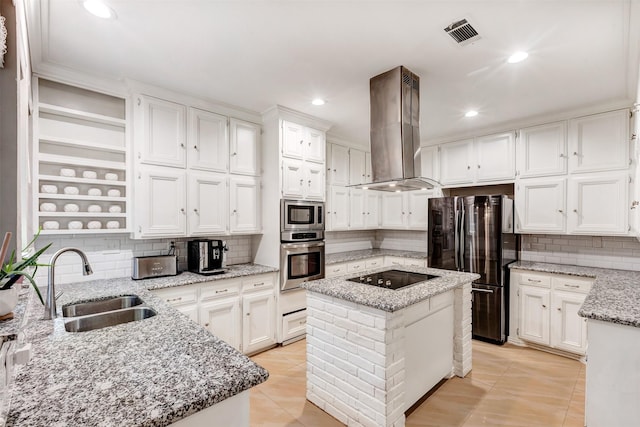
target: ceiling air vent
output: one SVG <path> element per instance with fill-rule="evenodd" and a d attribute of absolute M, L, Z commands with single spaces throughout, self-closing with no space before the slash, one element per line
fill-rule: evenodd
<path fill-rule="evenodd" d="M 461 46 L 472 43 L 477 40 L 481 38 L 476 30 L 465 18 L 461 20 L 453 23 L 443 30 L 449 35 Z"/>

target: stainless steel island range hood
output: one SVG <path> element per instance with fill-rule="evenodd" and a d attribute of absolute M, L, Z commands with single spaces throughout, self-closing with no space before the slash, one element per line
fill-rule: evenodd
<path fill-rule="evenodd" d="M 400 66 L 370 79 L 370 117 L 371 121 L 370 138 L 373 183 L 361 184 L 357 187 L 388 191 L 402 191 L 440 187 L 439 183 L 433 179 L 422 177 L 419 153 L 420 145 L 419 122 L 419 77 L 404 67 Z"/>

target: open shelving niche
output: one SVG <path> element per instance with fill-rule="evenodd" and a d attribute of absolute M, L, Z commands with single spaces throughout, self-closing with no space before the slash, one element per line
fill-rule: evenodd
<path fill-rule="evenodd" d="M 128 164 L 126 106 L 125 99 L 40 78 L 38 82 L 38 111 L 34 133 L 36 144 L 34 168 L 38 191 L 34 203 L 36 227 L 43 227 L 42 234 L 84 234 L 129 233 L 127 194 L 130 190 L 127 181 Z M 44 229 L 45 221 L 57 221 L 59 229 Z M 82 229 L 69 229 L 69 221 L 82 221 Z M 100 221 L 101 229 L 87 229 L 88 221 Z M 40 208 L 43 203 L 55 204 L 55 211 L 45 211 Z M 78 212 L 66 212 L 64 208 L 68 204 L 78 205 Z M 76 176 L 61 176 L 61 169 L 73 169 Z M 43 185 L 56 186 L 56 193 L 50 193 L 43 191 Z M 94 171 L 97 178 L 83 178 L 83 171 Z M 65 187 L 76 187 L 79 194 L 65 194 Z M 89 195 L 89 189 L 100 189 L 101 196 Z M 101 212 L 88 212 L 91 205 L 99 205 Z M 118 228 L 106 228 L 109 221 L 117 221 Z M 119 212 L 108 212 L 113 205 L 119 207 Z M 109 190 L 117 190 L 118 195 L 108 196 Z M 115 174 L 116 179 L 106 179 L 106 174 Z"/>

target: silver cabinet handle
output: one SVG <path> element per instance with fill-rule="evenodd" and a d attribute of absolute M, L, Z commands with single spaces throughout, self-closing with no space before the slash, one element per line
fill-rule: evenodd
<path fill-rule="evenodd" d="M 180 143 L 180 147 L 183 148 L 185 148 L 185 144 L 184 143 Z"/>
<path fill-rule="evenodd" d="M 577 288 L 581 287 L 578 285 L 564 284 L 561 286 L 572 288 Z"/>
<path fill-rule="evenodd" d="M 467 168 L 469 170 L 472 168 L 468 165 Z"/>
<path fill-rule="evenodd" d="M 574 213 L 578 213 L 578 210 L 576 209 L 573 210 Z"/>
<path fill-rule="evenodd" d="M 180 212 L 185 213 L 185 209 L 183 207 L 182 209 L 181 207 Z"/>
<path fill-rule="evenodd" d="M 228 292 L 228 288 L 226 288 L 221 290 L 217 290 L 216 289 L 215 294 L 224 293 Z"/>
<path fill-rule="evenodd" d="M 565 156 L 564 153 L 560 153 L 559 157 L 561 157 L 561 158 Z"/>
<path fill-rule="evenodd" d="M 558 306 L 557 311 L 561 312 L 562 311 L 560 307 L 559 308 Z"/>
<path fill-rule="evenodd" d="M 193 209 L 195 213 L 198 213 L 198 209 L 196 208 Z"/>
<path fill-rule="evenodd" d="M 543 308 L 547 308 L 547 306 L 543 304 L 542 306 Z"/>
<path fill-rule="evenodd" d="M 237 154 L 238 153 L 234 152 L 233 151 L 232 156 L 236 156 Z"/>
<path fill-rule="evenodd" d="M 304 141 L 302 140 L 300 140 L 300 144 L 303 144 Z"/>
<path fill-rule="evenodd" d="M 578 156 L 578 152 L 575 152 L 574 150 L 573 154 L 574 156 Z"/>
<path fill-rule="evenodd" d="M 559 213 L 563 213 L 563 210 L 559 209 L 558 210 Z"/>
<path fill-rule="evenodd" d="M 195 145 L 192 147 L 196 150 L 198 150 L 198 146 L 196 145 Z"/>
<path fill-rule="evenodd" d="M 541 283 L 541 280 L 534 279 L 528 278 L 527 281 L 530 282 L 537 283 Z"/>
<path fill-rule="evenodd" d="M 259 282 L 261 283 L 254 283 L 253 286 L 256 287 L 262 286 L 266 283 L 262 282 Z"/>
<path fill-rule="evenodd" d="M 482 167 L 479 165 L 477 165 L 477 168 L 479 169 Z"/>

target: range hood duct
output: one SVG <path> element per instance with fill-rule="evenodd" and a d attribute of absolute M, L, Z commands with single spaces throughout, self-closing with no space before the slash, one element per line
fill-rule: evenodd
<path fill-rule="evenodd" d="M 405 67 L 400 66 L 370 79 L 370 114 L 371 122 L 370 135 L 372 172 L 373 182 L 356 187 L 388 191 L 403 191 L 421 189 L 429 189 L 441 186 L 438 182 L 429 178 L 421 177 L 419 120 L 419 92 L 420 78 Z"/>

